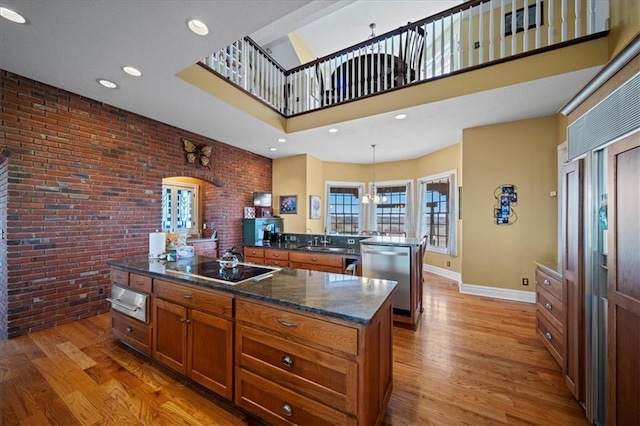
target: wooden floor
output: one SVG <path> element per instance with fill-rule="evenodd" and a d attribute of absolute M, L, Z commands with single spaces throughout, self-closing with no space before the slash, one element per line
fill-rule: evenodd
<path fill-rule="evenodd" d="M 385 425 L 531 424 L 548 425 L 564 424 L 579 425 L 588 424 L 581 409 L 564 385 L 560 369 L 535 335 L 535 308 L 530 304 L 502 301 L 459 294 L 454 282 L 425 273 L 425 312 L 418 332 L 394 328 L 394 388 L 384 421 Z M 146 360 L 114 340 L 108 331 L 109 315 L 105 314 L 10 340 L 0 340 L 0 425 L 58 425 L 131 424 L 254 425 L 258 422 L 200 388 L 187 384 L 167 370 Z"/>

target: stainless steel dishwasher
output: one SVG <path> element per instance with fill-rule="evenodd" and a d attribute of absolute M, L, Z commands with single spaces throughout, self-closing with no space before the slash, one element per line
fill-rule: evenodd
<path fill-rule="evenodd" d="M 410 296 L 411 280 L 410 247 L 366 244 L 361 244 L 362 272 L 363 277 L 377 278 L 397 281 L 397 285 L 393 295 L 393 305 L 394 311 L 399 310 L 411 312 L 411 300 Z"/>

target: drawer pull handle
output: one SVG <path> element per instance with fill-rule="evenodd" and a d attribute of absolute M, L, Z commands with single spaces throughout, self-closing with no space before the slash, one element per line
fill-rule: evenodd
<path fill-rule="evenodd" d="M 142 285 L 145 283 L 141 280 L 136 280 L 135 283 L 137 285 Z"/>
<path fill-rule="evenodd" d="M 193 297 L 192 295 L 182 294 L 181 296 L 185 299 L 186 299 L 190 300 L 194 298 Z"/>
<path fill-rule="evenodd" d="M 279 318 L 277 320 L 279 324 L 283 325 L 281 326 L 292 328 L 296 328 L 297 326 L 297 324 L 289 322 L 283 319 Z"/>
<path fill-rule="evenodd" d="M 315 262 L 318 261 L 318 258 L 311 258 L 310 260 Z"/>
<path fill-rule="evenodd" d="M 291 406 L 288 404 L 286 403 L 282 405 L 281 410 L 282 414 L 288 417 L 291 417 L 293 414 L 293 410 Z"/>
<path fill-rule="evenodd" d="M 273 256 L 277 258 L 278 257 L 280 257 L 280 255 L 278 254 L 273 254 Z"/>
<path fill-rule="evenodd" d="M 189 319 L 184 319 L 183 317 L 180 321 L 182 322 L 180 323 L 185 323 L 189 324 L 193 321 Z"/>
<path fill-rule="evenodd" d="M 551 333 L 550 332 L 546 332 L 545 334 L 545 338 L 550 341 L 551 341 L 553 337 Z"/>
<path fill-rule="evenodd" d="M 545 306 L 546 309 L 551 310 L 553 306 L 552 305 L 550 302 L 546 302 L 544 306 Z"/>
<path fill-rule="evenodd" d="M 127 334 L 131 334 L 133 330 L 131 326 L 127 326 L 125 330 L 125 331 Z"/>
<path fill-rule="evenodd" d="M 552 284 L 551 283 L 549 279 L 544 279 L 543 284 L 548 286 Z"/>
<path fill-rule="evenodd" d="M 292 357 L 289 355 L 284 355 L 281 360 L 283 365 L 287 367 L 293 367 L 294 362 L 293 361 Z"/>

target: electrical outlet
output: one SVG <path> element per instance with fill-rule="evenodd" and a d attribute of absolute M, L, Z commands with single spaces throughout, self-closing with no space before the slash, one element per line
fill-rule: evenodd
<path fill-rule="evenodd" d="M 97 296 L 104 296 L 105 292 L 105 290 L 104 286 L 98 286 L 97 289 Z"/>
<path fill-rule="evenodd" d="M 528 278 L 523 278 L 522 281 L 522 285 L 527 286 L 529 285 L 529 281 Z"/>
<path fill-rule="evenodd" d="M 450 267 L 451 266 L 451 262 L 449 261 L 447 261 L 447 267 Z"/>
<path fill-rule="evenodd" d="M 355 239 L 348 239 L 348 244 L 351 245 L 355 244 Z"/>
<path fill-rule="evenodd" d="M 474 44 L 474 49 L 479 49 L 480 45 L 480 42 L 478 41 L 477 40 Z"/>
<path fill-rule="evenodd" d="M 297 241 L 297 237 L 292 235 L 292 236 L 289 237 L 289 239 L 292 243 L 293 242 Z"/>

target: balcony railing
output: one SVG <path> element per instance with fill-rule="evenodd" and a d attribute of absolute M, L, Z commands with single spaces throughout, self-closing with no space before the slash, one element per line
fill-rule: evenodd
<path fill-rule="evenodd" d="M 258 98 L 285 116 L 292 116 L 433 79 L 476 66 L 490 63 L 585 37 L 608 29 L 609 2 L 600 0 L 474 0 L 350 47 L 290 70 L 285 70 L 254 42 L 248 37 L 216 52 L 204 59 L 204 64 L 216 73 Z"/>

